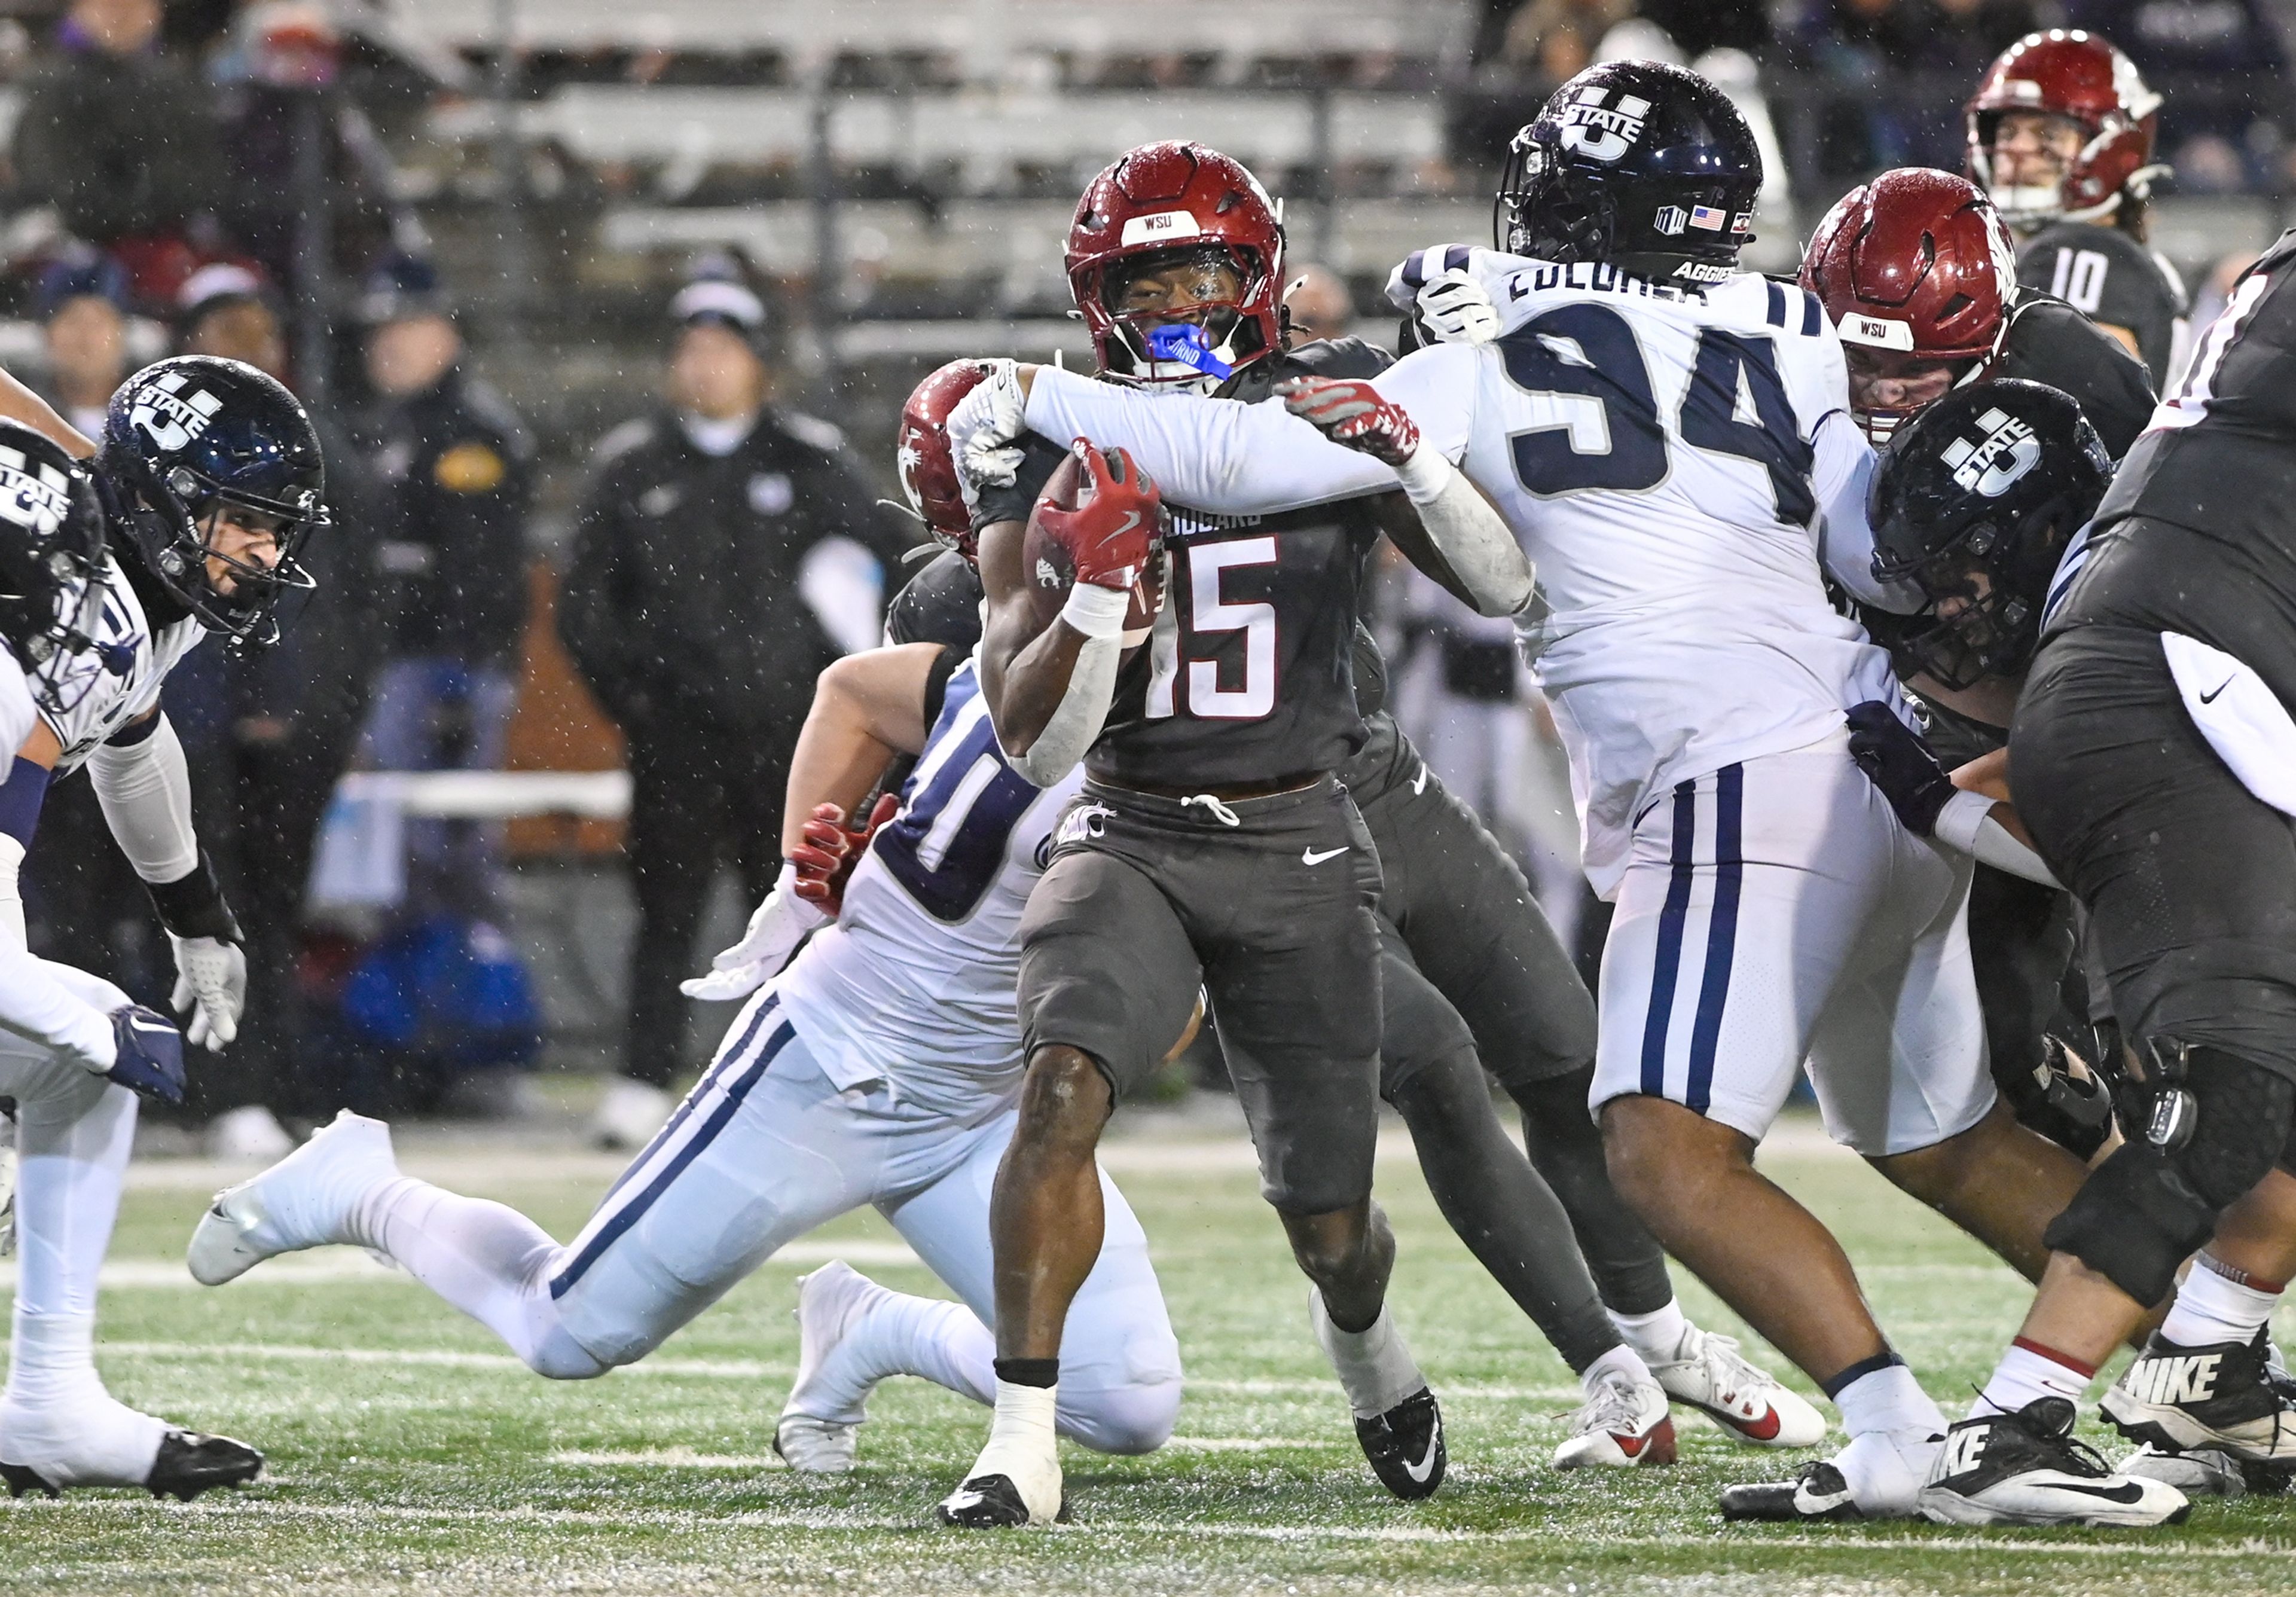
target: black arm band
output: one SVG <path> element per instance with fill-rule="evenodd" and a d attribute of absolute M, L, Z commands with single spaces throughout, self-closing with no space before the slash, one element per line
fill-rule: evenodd
<path fill-rule="evenodd" d="M 243 942 L 243 933 L 225 899 L 209 860 L 202 848 L 198 863 L 189 873 L 171 882 L 145 884 L 160 921 L 168 932 L 182 938 L 208 938 L 235 944 Z"/>

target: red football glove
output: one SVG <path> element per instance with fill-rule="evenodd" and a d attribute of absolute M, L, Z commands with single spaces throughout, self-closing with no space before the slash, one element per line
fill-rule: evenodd
<path fill-rule="evenodd" d="M 1390 466 L 1400 468 L 1419 449 L 1420 431 L 1407 412 L 1365 381 L 1304 378 L 1277 386 L 1291 413 L 1310 422 L 1336 443 L 1367 454 Z"/>
<path fill-rule="evenodd" d="M 789 852 L 788 861 L 796 869 L 795 894 L 833 917 L 840 913 L 844 886 L 877 830 L 893 816 L 900 806 L 898 795 L 890 792 L 882 794 L 866 823 L 858 828 L 848 828 L 844 812 L 834 804 L 820 804 L 801 829 L 802 841 Z"/>
<path fill-rule="evenodd" d="M 1122 448 L 1104 452 L 1079 438 L 1071 446 L 1090 479 L 1092 492 L 1072 511 L 1043 504 L 1035 513 L 1047 533 L 1070 554 L 1079 583 L 1116 590 L 1129 589 L 1147 561 L 1161 521 L 1160 494 Z"/>

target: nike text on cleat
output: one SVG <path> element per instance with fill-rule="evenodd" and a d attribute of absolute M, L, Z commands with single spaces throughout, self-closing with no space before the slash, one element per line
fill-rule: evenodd
<path fill-rule="evenodd" d="M 2182 1492 L 2157 1479 L 2113 1473 L 2095 1452 L 2072 1437 L 2075 1407 L 2066 1397 L 2038 1398 L 2013 1414 L 1991 1413 L 1966 1419 L 1951 1428 L 1918 1501 L 1923 1516 L 1940 1523 L 1972 1526 L 2070 1524 L 2138 1527 L 2182 1522 L 2191 1509 Z"/>
<path fill-rule="evenodd" d="M 2254 1342 L 2185 1347 L 2163 1340 L 2157 1333 L 2102 1401 L 2103 1416 L 2128 1437 L 2167 1453 L 2216 1448 L 2251 1461 L 2282 1466 L 2296 1465 L 2296 1404 L 2267 1376 L 2267 1347 L 2261 1332 Z"/>
<path fill-rule="evenodd" d="M 248 1180 L 218 1193 L 194 1231 L 187 1250 L 187 1266 L 194 1278 L 209 1287 L 223 1284 L 276 1254 L 355 1240 L 344 1229 L 357 1202 L 376 1186 L 398 1175 L 387 1124 L 345 1111 L 284 1159 Z"/>
<path fill-rule="evenodd" d="M 1572 1419 L 1572 1435 L 1558 1447 L 1553 1461 L 1559 1470 L 1595 1466 L 1617 1468 L 1669 1465 L 1677 1462 L 1677 1436 L 1669 1416 L 1666 1393 L 1652 1381 L 1608 1375 Z"/>
<path fill-rule="evenodd" d="M 1669 1398 L 1702 1411 L 1738 1439 L 1765 1447 L 1792 1449 L 1816 1447 L 1825 1437 L 1825 1421 L 1812 1405 L 1743 1357 L 1737 1339 L 1691 1328 L 1677 1347 L 1675 1360 L 1650 1364 L 1651 1372 Z"/>
<path fill-rule="evenodd" d="M 1306 865 L 1316 865 L 1348 851 L 1349 846 L 1343 845 L 1328 850 L 1319 851 L 1309 849 L 1303 849 L 1302 860 Z"/>
<path fill-rule="evenodd" d="M 997 1528 L 1018 1527 L 1045 1521 L 1033 1519 L 1019 1489 L 1007 1475 L 995 1474 L 970 1478 L 938 1506 L 936 1513 L 940 1524 L 967 1528 Z M 1063 1524 L 1069 1520 L 1069 1507 L 1064 1495 L 1054 1519 Z"/>
<path fill-rule="evenodd" d="M 1357 1439 L 1376 1477 L 1395 1496 L 1408 1501 L 1431 1496 L 1445 1478 L 1447 1458 L 1440 1408 L 1431 1392 L 1424 1388 L 1377 1417 L 1355 1420 Z"/>
<path fill-rule="evenodd" d="M 0 1462 L 0 1479 L 13 1498 L 33 1491 L 54 1498 L 67 1486 L 142 1486 L 155 1496 L 171 1495 L 187 1502 L 212 1486 L 235 1486 L 257 1478 L 264 1464 L 262 1454 L 237 1440 L 170 1429 L 161 1437 L 157 1456 L 147 1475 L 138 1481 L 45 1475 L 33 1466 Z"/>
<path fill-rule="evenodd" d="M 1839 1468 L 1831 1462 L 1821 1461 L 1807 1465 L 1794 1480 L 1736 1486 L 1726 1489 L 1720 1498 L 1720 1509 L 1725 1520 L 1778 1522 L 1862 1520 L 1866 1516 L 1857 1508 L 1851 1488 Z"/>

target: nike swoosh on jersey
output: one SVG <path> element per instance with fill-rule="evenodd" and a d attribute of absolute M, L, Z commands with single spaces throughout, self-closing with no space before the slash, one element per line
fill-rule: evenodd
<path fill-rule="evenodd" d="M 2231 685 L 2237 677 L 2229 677 L 2214 691 L 2200 694 L 2200 702 L 2205 705 L 2210 703 Z"/>
<path fill-rule="evenodd" d="M 1441 1440 L 1439 1427 L 1431 1437 L 1424 1454 L 1416 1465 L 1406 1461 L 1404 1467 L 1406 1472 L 1414 1483 L 1424 1484 L 1431 1472 L 1437 1451 Z"/>
<path fill-rule="evenodd" d="M 1311 866 L 1324 862 L 1347 851 L 1349 846 L 1342 846 L 1321 852 L 1311 849 L 1303 849 L 1302 860 L 1304 864 Z"/>
<path fill-rule="evenodd" d="M 1430 770 L 1423 759 L 1421 763 L 1418 776 L 1411 784 L 1415 797 L 1423 793 L 1430 775 Z"/>

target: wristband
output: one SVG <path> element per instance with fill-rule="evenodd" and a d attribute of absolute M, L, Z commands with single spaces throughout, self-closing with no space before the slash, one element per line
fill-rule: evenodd
<path fill-rule="evenodd" d="M 1981 793 L 1958 789 L 1941 807 L 1931 830 L 1935 839 L 1964 853 L 1974 853 L 1979 830 L 1990 816 L 1995 801 Z"/>
<path fill-rule="evenodd" d="M 1396 471 L 1402 487 L 1411 503 L 1415 505 L 1430 504 L 1442 495 L 1458 476 L 1457 471 L 1439 451 L 1423 441 L 1412 455 Z"/>
<path fill-rule="evenodd" d="M 1111 639 L 1120 637 L 1131 602 L 1131 583 L 1115 590 L 1079 580 L 1070 591 L 1059 618 L 1085 638 Z"/>
<path fill-rule="evenodd" d="M 233 944 L 243 942 L 243 935 L 224 897 L 209 858 L 201 848 L 197 864 L 187 874 L 170 882 L 144 884 L 163 927 L 172 935 L 185 938 L 207 938 Z"/>

